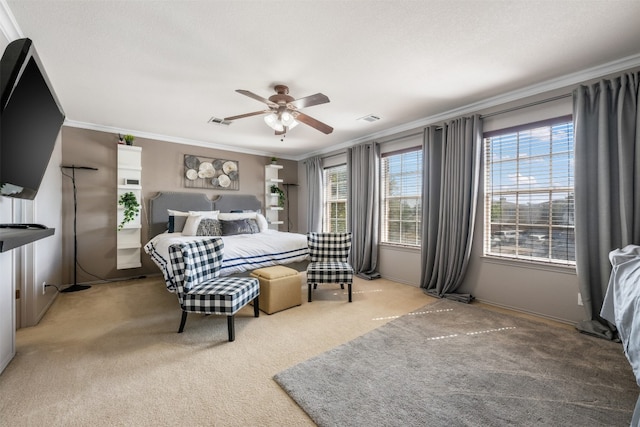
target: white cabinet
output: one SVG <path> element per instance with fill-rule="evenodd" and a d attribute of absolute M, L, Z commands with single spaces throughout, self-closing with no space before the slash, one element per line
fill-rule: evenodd
<path fill-rule="evenodd" d="M 272 192 L 272 186 L 276 186 L 282 192 L 282 185 L 283 180 L 278 177 L 279 170 L 283 168 L 283 165 L 271 164 L 265 166 L 265 201 L 264 205 L 265 209 L 265 216 L 269 224 L 270 229 L 278 230 L 279 225 L 283 224 L 283 222 L 280 218 L 280 214 L 284 209 L 284 207 L 279 205 L 279 192 Z"/>
<path fill-rule="evenodd" d="M 130 192 L 134 194 L 140 206 L 139 209 L 142 210 L 142 197 L 141 174 L 142 170 L 141 161 L 142 148 L 137 146 L 122 145 L 118 145 L 117 201 L 117 225 L 122 222 L 124 215 L 124 208 L 118 202 L 123 194 Z M 131 221 L 126 223 L 123 228 L 117 231 L 117 269 L 124 269 L 141 267 L 141 218 L 140 213 Z"/>

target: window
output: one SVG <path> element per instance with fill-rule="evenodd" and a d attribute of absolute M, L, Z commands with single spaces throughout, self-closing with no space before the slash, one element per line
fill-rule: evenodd
<path fill-rule="evenodd" d="M 341 165 L 324 169 L 325 194 L 324 201 L 323 230 L 326 232 L 347 232 L 347 169 L 346 165 Z"/>
<path fill-rule="evenodd" d="M 485 134 L 485 228 L 484 251 L 486 255 L 573 265 L 575 264 L 573 150 L 573 124 L 569 116 L 516 128 Z"/>
<path fill-rule="evenodd" d="M 422 149 L 418 147 L 398 152 L 386 153 L 382 158 L 381 172 L 382 186 L 381 208 L 382 223 L 381 242 L 386 243 L 410 246 L 420 246 L 421 220 L 422 165 Z"/>

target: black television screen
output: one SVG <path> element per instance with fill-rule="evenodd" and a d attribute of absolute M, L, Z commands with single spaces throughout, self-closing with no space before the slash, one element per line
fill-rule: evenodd
<path fill-rule="evenodd" d="M 33 199 L 36 195 L 52 154 L 59 131 L 64 121 L 65 115 L 57 99 L 30 39 L 19 39 L 8 45 L 0 61 L 1 82 L 0 129 L 0 194 L 4 196 L 27 199 Z"/>

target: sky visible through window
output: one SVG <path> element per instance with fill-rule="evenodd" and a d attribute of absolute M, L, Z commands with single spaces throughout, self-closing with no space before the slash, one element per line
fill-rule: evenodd
<path fill-rule="evenodd" d="M 562 189 L 573 192 L 573 132 L 571 123 L 557 125 L 541 127 L 518 133 L 512 133 L 491 138 L 491 180 L 493 191 L 502 193 L 507 201 L 516 203 L 516 192 L 524 190 L 532 193 L 519 202 L 538 203 L 549 201 L 549 189 Z M 565 198 L 569 194 L 554 192 L 551 198 Z"/>

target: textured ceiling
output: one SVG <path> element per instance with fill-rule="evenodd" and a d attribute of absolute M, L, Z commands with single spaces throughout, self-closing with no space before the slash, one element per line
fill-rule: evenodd
<path fill-rule="evenodd" d="M 220 148 L 298 159 L 388 132 L 431 116 L 623 58 L 640 56 L 640 1 L 576 0 L 370 1 L 242 1 L 121 1 L 5 0 L 23 36 L 33 39 L 71 125 L 124 132 L 178 142 L 192 142 Z M 328 96 L 332 102 L 304 109 L 305 113 L 335 128 L 329 136 L 302 124 L 290 131 L 281 142 L 258 116 L 237 120 L 228 127 L 206 123 L 213 116 L 222 118 L 263 109 L 264 105 L 234 91 L 243 88 L 266 98 L 273 94 L 274 84 L 286 84 L 295 99 L 320 92 Z M 373 124 L 357 119 L 370 113 L 382 118 Z"/>

